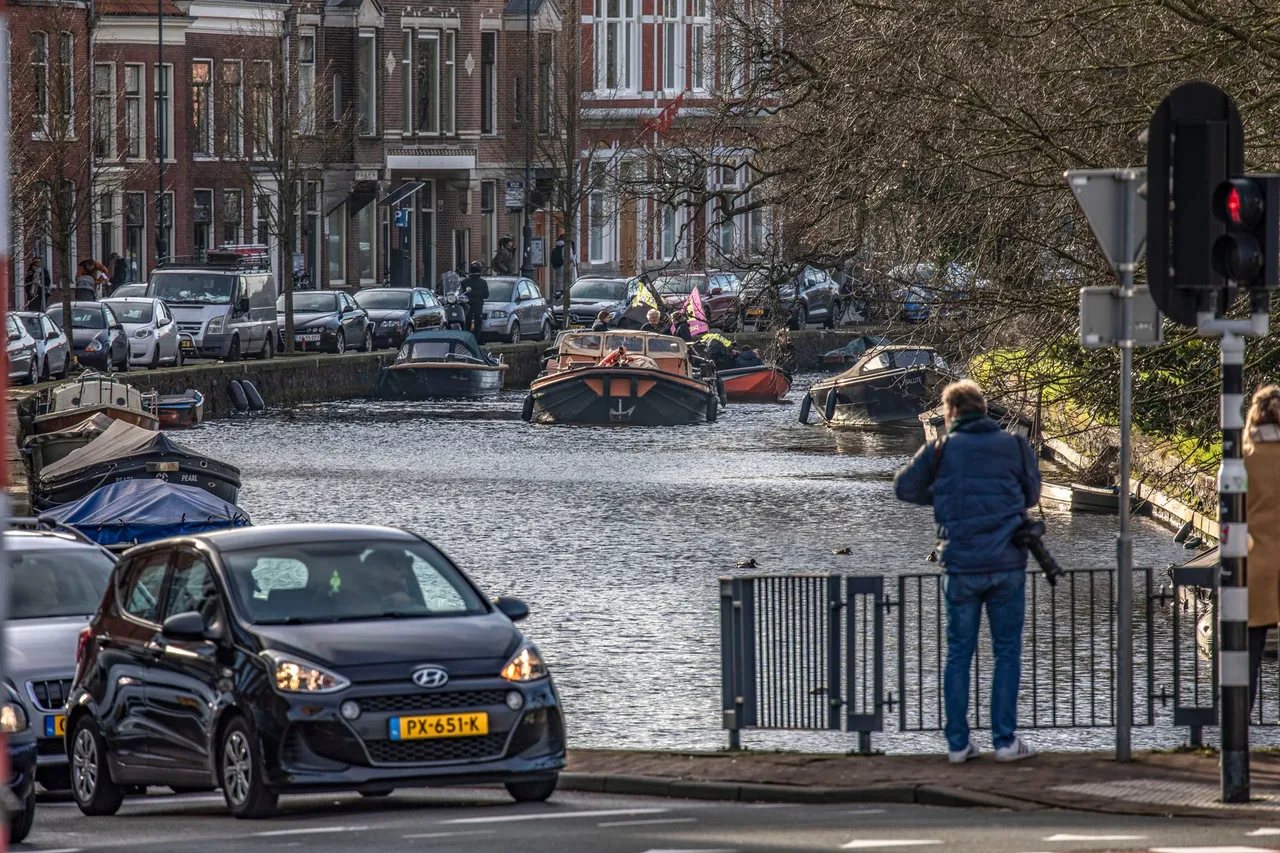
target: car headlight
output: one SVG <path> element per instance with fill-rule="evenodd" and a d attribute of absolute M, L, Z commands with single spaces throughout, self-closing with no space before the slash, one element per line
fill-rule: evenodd
<path fill-rule="evenodd" d="M 500 309 L 496 309 L 489 312 L 489 318 L 494 319 L 503 319 L 509 316 L 509 312 Z"/>
<path fill-rule="evenodd" d="M 224 317 L 220 315 L 212 318 L 209 322 L 206 331 L 211 334 L 215 334 L 222 333 L 224 329 Z"/>
<path fill-rule="evenodd" d="M 526 682 L 535 680 L 548 676 L 548 670 L 536 647 L 530 643 L 525 643 L 520 647 L 503 668 L 500 674 L 504 679 L 515 682 Z"/>
<path fill-rule="evenodd" d="M 294 655 L 268 650 L 260 653 L 272 666 L 275 688 L 282 693 L 332 693 L 340 691 L 351 685 L 349 679 Z"/>
<path fill-rule="evenodd" d="M 379 326 L 383 328 L 390 329 L 398 328 L 408 323 L 404 320 L 392 320 L 385 320 L 380 322 Z"/>
<path fill-rule="evenodd" d="M 9 690 L 9 700 L 0 709 L 0 733 L 7 734 L 16 734 L 28 729 L 29 722 L 26 711 L 12 690 Z"/>
<path fill-rule="evenodd" d="M 152 334 L 152 330 L 148 328 L 138 329 L 135 333 L 135 337 L 143 339 L 150 337 Z"/>
<path fill-rule="evenodd" d="M 95 338 L 86 345 L 85 350 L 88 353 L 96 352 L 102 349 L 103 345 L 101 341 Z"/>

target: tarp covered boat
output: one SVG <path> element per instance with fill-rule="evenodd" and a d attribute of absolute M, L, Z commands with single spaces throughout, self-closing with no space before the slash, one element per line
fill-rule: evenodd
<path fill-rule="evenodd" d="M 824 423 L 832 427 L 886 424 L 919 424 L 918 415 L 938 404 L 940 394 L 950 375 L 946 362 L 936 351 L 928 347 L 906 346 L 883 346 L 872 349 L 850 369 L 831 379 L 826 379 L 811 386 L 807 401 L 802 401 L 800 421 L 807 422 L 810 409 L 815 410 Z"/>
<path fill-rule="evenodd" d="M 96 490 L 77 501 L 48 510 L 40 515 L 40 521 L 54 521 L 74 527 L 91 539 L 105 546 L 133 545 L 178 535 L 185 535 L 249 525 L 251 520 L 242 510 L 202 489 L 168 483 L 161 480 L 129 480 L 111 483 Z"/>
<path fill-rule="evenodd" d="M 416 331 L 406 338 L 394 362 L 381 376 L 376 390 L 380 395 L 416 399 L 443 397 L 473 397 L 495 394 L 500 391 L 507 366 L 493 359 L 478 345 L 471 332 L 461 331 Z"/>
<path fill-rule="evenodd" d="M 109 428 L 115 421 L 104 413 L 96 413 L 67 429 L 54 432 L 32 434 L 26 437 L 23 449 L 28 453 L 33 474 L 38 477 L 44 468 L 64 458 L 72 452 L 89 444 Z"/>
<path fill-rule="evenodd" d="M 791 378 L 784 370 L 766 365 L 760 365 L 751 367 L 733 368 L 718 371 L 717 376 L 722 380 L 728 402 L 761 402 L 766 403 L 781 402 L 791 388 Z"/>
<path fill-rule="evenodd" d="M 78 500 L 103 485 L 123 480 L 156 479 L 203 489 L 232 504 L 237 499 L 241 473 L 236 467 L 189 450 L 173 441 L 167 435 L 116 421 L 94 441 L 45 468 L 36 480 L 34 499 L 36 506 L 42 509 Z"/>

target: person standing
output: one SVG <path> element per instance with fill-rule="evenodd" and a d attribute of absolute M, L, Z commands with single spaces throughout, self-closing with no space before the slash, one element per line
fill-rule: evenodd
<path fill-rule="evenodd" d="M 30 259 L 24 277 L 24 288 L 27 295 L 27 306 L 29 310 L 37 310 L 46 311 L 53 303 L 52 282 L 48 270 L 43 268 L 42 260 L 37 256 Z"/>
<path fill-rule="evenodd" d="M 687 342 L 692 341 L 692 335 L 689 321 L 687 315 L 682 312 L 677 314 L 673 318 L 670 333 L 671 334 Z"/>
<path fill-rule="evenodd" d="M 117 252 L 112 252 L 109 257 L 106 266 L 109 272 L 113 291 L 121 285 L 125 283 L 128 277 L 128 266 L 125 260 Z"/>
<path fill-rule="evenodd" d="M 550 259 L 553 276 L 553 293 L 558 299 L 564 288 L 564 270 L 566 262 L 566 244 L 565 235 L 561 232 L 551 252 Z"/>
<path fill-rule="evenodd" d="M 486 279 L 482 276 L 483 268 L 481 262 L 475 261 L 470 264 L 470 275 L 461 281 L 461 288 L 467 291 L 468 307 L 468 324 L 477 341 L 481 341 L 481 331 L 483 319 L 483 306 L 489 295 L 489 289 Z"/>
<path fill-rule="evenodd" d="M 75 300 L 80 301 L 96 301 L 98 297 L 96 290 L 96 283 L 93 273 L 95 261 L 89 259 L 83 259 L 78 266 L 79 272 L 75 280 Z"/>
<path fill-rule="evenodd" d="M 507 276 L 516 274 L 514 251 L 514 240 L 507 234 L 500 239 L 498 247 L 492 260 L 492 267 L 495 274 Z"/>
<path fill-rule="evenodd" d="M 937 557 L 944 568 L 948 650 L 943 685 L 949 760 L 958 764 L 979 756 L 979 748 L 971 741 L 968 719 L 970 679 L 982 612 L 986 610 L 995 662 L 992 680 L 990 717 L 996 761 L 1014 761 L 1034 756 L 1037 752 L 1015 732 L 1025 606 L 1027 550 L 1011 540 L 1026 518 L 1026 510 L 1038 504 L 1041 482 L 1036 458 L 1025 437 L 1008 433 L 987 414 L 987 404 L 980 386 L 967 379 L 948 384 L 941 397 L 947 434 L 936 442 L 927 443 L 895 477 L 895 493 L 901 501 L 933 507 L 938 537 Z"/>
<path fill-rule="evenodd" d="M 1250 675 L 1250 707 L 1254 703 L 1257 693 L 1267 632 L 1280 621 L 1280 386 L 1268 385 L 1258 390 L 1253 396 L 1246 420 L 1243 443 L 1247 480 L 1246 515 L 1248 522 L 1248 557 L 1246 579 L 1248 595 L 1248 644 Z"/>
<path fill-rule="evenodd" d="M 661 313 L 655 308 L 648 311 L 646 315 L 647 322 L 641 326 L 640 331 L 645 332 L 662 332 L 661 319 Z"/>

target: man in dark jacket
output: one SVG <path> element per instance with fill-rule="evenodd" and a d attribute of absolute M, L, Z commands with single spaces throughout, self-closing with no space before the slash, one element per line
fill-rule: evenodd
<path fill-rule="evenodd" d="M 483 306 L 489 295 L 489 288 L 487 282 L 481 274 L 483 270 L 482 264 L 477 261 L 471 263 L 469 276 L 461 281 L 460 288 L 468 291 L 468 323 L 477 341 L 481 341 Z"/>
<path fill-rule="evenodd" d="M 500 275 L 515 275 L 516 267 L 514 255 L 514 241 L 509 235 L 500 239 L 498 247 L 492 260 L 492 267 L 495 274 Z"/>
<path fill-rule="evenodd" d="M 655 308 L 649 310 L 646 315 L 647 322 L 641 326 L 640 331 L 645 332 L 662 332 L 661 314 L 659 310 Z"/>
<path fill-rule="evenodd" d="M 939 537 L 938 554 L 945 571 L 948 656 L 944 675 L 945 727 L 951 763 L 962 763 L 980 754 L 970 737 L 967 717 L 972 659 L 976 647 L 982 610 L 986 609 L 995 660 L 991 696 L 992 738 L 997 761 L 1013 761 L 1034 756 L 1035 750 L 1015 733 L 1025 604 L 1026 549 L 1013 544 L 1012 537 L 1039 499 L 1040 477 L 1034 453 L 1026 439 L 1006 432 L 988 415 L 985 398 L 977 384 L 966 379 L 950 384 L 943 392 L 942 401 L 947 432 L 942 440 L 926 444 L 895 478 L 895 491 L 900 500 L 933 507 Z"/>
<path fill-rule="evenodd" d="M 604 332 L 609 331 L 609 326 L 610 312 L 606 310 L 602 310 L 598 313 L 597 318 L 590 331 L 597 332 Z"/>

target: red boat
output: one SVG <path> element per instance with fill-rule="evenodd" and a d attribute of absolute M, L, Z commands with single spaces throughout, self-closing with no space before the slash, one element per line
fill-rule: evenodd
<path fill-rule="evenodd" d="M 723 382 L 727 400 L 733 402 L 761 402 L 766 403 L 781 402 L 791 388 L 791 377 L 781 369 L 764 365 L 751 367 L 739 368 L 717 371 L 717 375 Z"/>

